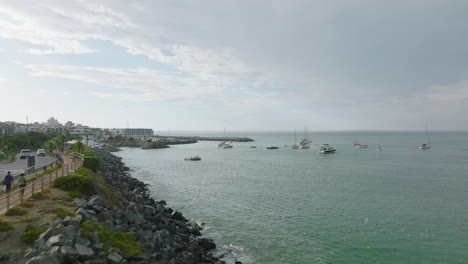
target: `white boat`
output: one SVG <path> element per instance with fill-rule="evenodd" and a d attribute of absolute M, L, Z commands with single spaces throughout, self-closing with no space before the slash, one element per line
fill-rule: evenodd
<path fill-rule="evenodd" d="M 332 148 L 329 144 L 323 144 L 320 148 L 320 153 L 325 154 L 327 154 L 336 152 L 336 150 L 333 146 Z"/>
<path fill-rule="evenodd" d="M 299 145 L 298 147 L 297 142 L 296 129 L 295 131 L 295 144 L 290 146 L 292 150 L 293 149 L 299 149 Z"/>
<path fill-rule="evenodd" d="M 220 143 L 219 142 L 218 148 L 223 148 L 225 149 L 234 147 L 229 143 L 224 141 Z"/>
<path fill-rule="evenodd" d="M 427 128 L 427 124 L 425 128 L 426 140 L 429 143 L 420 144 L 422 145 L 418 146 L 418 150 L 419 149 L 423 150 L 430 149 L 429 141 L 430 142 L 428 135 Z"/>
<path fill-rule="evenodd" d="M 377 147 L 377 151 L 382 151 L 382 147 L 380 145 Z"/>
<path fill-rule="evenodd" d="M 366 148 L 369 146 L 366 144 L 358 144 L 356 145 L 355 146 L 355 147 L 360 148 Z"/>
<path fill-rule="evenodd" d="M 310 148 L 310 146 L 311 140 L 309 140 L 309 136 L 308 133 L 307 128 L 304 128 L 304 138 L 300 141 L 299 145 L 301 149 L 306 149 Z"/>

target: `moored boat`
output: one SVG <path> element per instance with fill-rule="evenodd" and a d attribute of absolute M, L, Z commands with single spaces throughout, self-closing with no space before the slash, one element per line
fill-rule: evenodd
<path fill-rule="evenodd" d="M 336 150 L 333 146 L 332 148 L 329 144 L 323 144 L 320 148 L 320 153 L 325 154 L 327 154 L 336 152 Z"/>
<path fill-rule="evenodd" d="M 280 147 L 276 146 L 271 146 L 267 147 L 267 149 L 277 149 Z"/>

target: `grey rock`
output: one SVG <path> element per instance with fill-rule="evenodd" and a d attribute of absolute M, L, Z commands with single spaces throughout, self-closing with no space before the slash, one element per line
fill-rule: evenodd
<path fill-rule="evenodd" d="M 71 225 L 77 227 L 80 225 L 83 219 L 83 216 L 79 214 L 73 217 L 71 216 L 66 216 L 64 220 L 63 221 L 64 225 L 67 226 Z"/>
<path fill-rule="evenodd" d="M 80 244 L 86 247 L 88 247 L 91 243 L 92 242 L 88 239 L 81 237 L 76 237 L 75 242 L 75 243 Z"/>
<path fill-rule="evenodd" d="M 77 234 L 76 227 L 72 225 L 68 225 L 70 226 L 65 227 L 63 233 L 65 236 L 67 240 L 69 240 L 73 241 L 75 238 Z"/>
<path fill-rule="evenodd" d="M 103 248 L 103 243 L 97 243 L 93 245 L 93 248 L 98 251 L 102 250 Z"/>
<path fill-rule="evenodd" d="M 79 207 L 86 208 L 88 204 L 86 200 L 84 199 L 75 198 L 73 202 L 77 207 Z"/>
<path fill-rule="evenodd" d="M 61 223 L 62 222 L 58 222 L 49 227 L 48 229 L 39 236 L 39 238 L 43 239 L 46 241 L 51 237 L 59 234 L 63 231 L 64 227 Z"/>
<path fill-rule="evenodd" d="M 34 241 L 34 245 L 33 247 L 37 249 L 44 247 L 46 242 L 44 239 L 40 238 L 39 238 Z"/>
<path fill-rule="evenodd" d="M 107 258 L 107 260 L 111 263 L 119 263 L 121 262 L 123 258 L 119 253 L 115 252 L 114 252 L 110 254 L 109 254 Z"/>
<path fill-rule="evenodd" d="M 83 260 L 87 260 L 92 258 L 94 254 L 94 253 L 93 249 L 90 248 L 81 244 L 77 243 L 75 243 L 75 246 L 74 246 L 77 251 L 79 259 Z"/>
<path fill-rule="evenodd" d="M 60 264 L 59 260 L 56 257 L 44 255 L 40 255 L 32 258 L 27 261 L 26 264 Z"/>
<path fill-rule="evenodd" d="M 91 197 L 90 198 L 88 201 L 88 206 L 95 211 L 100 212 L 104 211 L 104 209 L 106 206 L 106 205 L 103 199 L 98 195 L 95 195 Z"/>
<path fill-rule="evenodd" d="M 62 253 L 61 252 L 61 248 L 58 246 L 55 246 L 51 247 L 47 253 L 49 255 L 57 258 L 57 260 L 61 263 L 63 263 L 64 259 L 64 257 Z"/>
<path fill-rule="evenodd" d="M 78 252 L 75 248 L 68 246 L 64 246 L 60 248 L 61 252 L 61 253 L 64 257 L 64 261 L 67 263 L 75 263 L 78 257 Z"/>
<path fill-rule="evenodd" d="M 60 234 L 59 235 L 53 236 L 48 239 L 45 245 L 47 246 L 45 247 L 62 246 L 65 244 L 66 238 L 64 235 Z"/>
<path fill-rule="evenodd" d="M 81 216 L 82 216 L 82 221 L 93 220 L 97 220 L 95 216 L 87 210 L 86 210 L 83 208 L 79 208 L 75 213 Z"/>

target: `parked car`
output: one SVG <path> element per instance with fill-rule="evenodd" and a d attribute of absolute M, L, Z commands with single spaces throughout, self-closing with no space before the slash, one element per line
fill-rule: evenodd
<path fill-rule="evenodd" d="M 31 150 L 27 149 L 22 149 L 24 150 L 21 150 L 19 157 L 20 159 L 24 159 L 30 156 L 32 156 Z"/>
<path fill-rule="evenodd" d="M 40 157 L 38 156 L 46 156 L 46 153 L 44 149 L 38 149 L 36 155 L 36 156 Z"/>

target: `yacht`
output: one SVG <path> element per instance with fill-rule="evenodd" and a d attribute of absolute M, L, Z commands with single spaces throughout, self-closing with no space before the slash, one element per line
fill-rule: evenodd
<path fill-rule="evenodd" d="M 425 143 L 423 144 L 422 144 L 417 148 L 420 149 L 430 149 L 430 145 L 429 145 Z"/>
<path fill-rule="evenodd" d="M 332 153 L 336 152 L 336 150 L 333 146 L 332 148 L 329 144 L 323 144 L 320 148 L 320 153 L 325 154 Z"/>
<path fill-rule="evenodd" d="M 355 145 L 355 147 L 360 148 L 366 148 L 369 146 L 366 144 L 361 144 L 357 143 L 359 144 Z"/>

